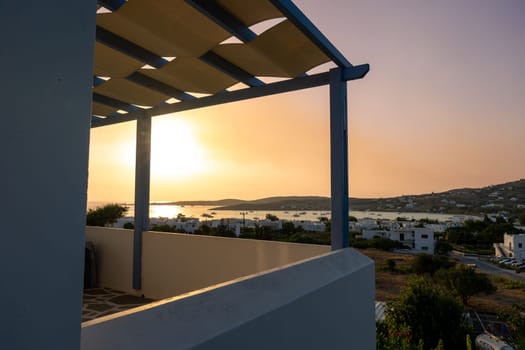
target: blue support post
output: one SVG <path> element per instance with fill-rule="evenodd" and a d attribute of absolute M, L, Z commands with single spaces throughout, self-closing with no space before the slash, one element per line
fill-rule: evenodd
<path fill-rule="evenodd" d="M 135 207 L 134 220 L 133 260 L 133 289 L 141 289 L 142 281 L 142 240 L 143 232 L 148 230 L 149 226 L 149 211 L 150 177 L 151 143 L 151 116 L 144 110 L 137 119 L 136 132 L 135 196 L 134 207 Z"/>
<path fill-rule="evenodd" d="M 349 242 L 348 235 L 349 237 L 348 202 L 349 198 L 348 181 L 348 141 L 347 118 L 347 89 L 342 68 L 335 68 L 330 70 L 329 76 L 330 92 L 330 140 L 331 162 L 331 238 L 332 251 L 348 247 Z"/>

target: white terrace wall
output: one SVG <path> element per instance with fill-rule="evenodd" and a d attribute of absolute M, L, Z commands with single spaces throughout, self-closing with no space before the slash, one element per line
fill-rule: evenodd
<path fill-rule="evenodd" d="M 122 291 L 133 293 L 137 293 L 132 288 L 133 241 L 133 230 L 98 227 L 86 227 L 86 242 L 93 243 L 95 252 L 96 260 L 97 282 L 100 286 L 113 288 Z"/>
<path fill-rule="evenodd" d="M 122 229 L 86 227 L 86 240 L 94 243 L 97 260 L 97 269 L 99 285 L 133 293 L 143 294 L 147 297 L 158 299 L 177 295 L 281 266 L 329 252 L 330 246 L 313 245 L 219 237 L 153 232 L 145 232 L 143 238 L 143 265 L 142 290 L 137 292 L 131 288 L 132 272 L 132 231 Z"/>
<path fill-rule="evenodd" d="M 375 349 L 374 262 L 351 248 L 347 248 L 273 270 L 227 282 L 216 286 L 160 301 L 149 305 L 82 323 L 82 350 L 143 349 L 169 350 L 184 349 L 204 350 L 221 349 L 248 349 L 252 350 L 275 349 Z"/>

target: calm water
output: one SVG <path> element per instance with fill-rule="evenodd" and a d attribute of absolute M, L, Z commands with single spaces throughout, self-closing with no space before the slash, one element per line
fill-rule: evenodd
<path fill-rule="evenodd" d="M 210 219 L 212 215 L 214 219 L 237 218 L 242 218 L 244 212 L 245 219 L 264 219 L 267 213 L 275 215 L 280 219 L 287 220 L 310 220 L 315 221 L 320 217 L 330 217 L 330 211 L 290 211 L 272 210 L 250 211 L 228 210 L 213 210 L 211 206 L 186 206 L 170 205 L 150 204 L 150 217 L 153 218 L 159 217 L 172 218 L 180 214 L 190 217 L 202 219 Z M 452 220 L 453 214 L 415 213 L 393 212 L 357 211 L 350 211 L 350 215 L 354 216 L 359 219 L 363 218 L 386 219 L 394 220 L 398 217 L 405 217 L 409 219 L 417 219 L 427 218 L 442 221 Z M 93 209 L 107 203 L 99 202 L 88 202 L 88 209 Z M 129 210 L 126 216 L 132 216 L 134 211 L 134 205 L 128 203 Z M 468 218 L 478 218 L 476 217 L 468 216 Z"/>

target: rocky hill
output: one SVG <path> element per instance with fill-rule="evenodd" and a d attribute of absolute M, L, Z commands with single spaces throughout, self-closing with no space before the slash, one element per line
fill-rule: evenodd
<path fill-rule="evenodd" d="M 456 189 L 444 192 L 419 195 L 410 195 L 391 198 L 369 199 L 351 199 L 351 207 L 356 210 L 400 211 L 407 212 L 427 212 L 446 213 L 469 214 L 492 213 L 504 212 L 513 213 L 521 213 L 525 212 L 525 179 L 522 180 L 479 188 L 468 188 Z"/>
<path fill-rule="evenodd" d="M 418 195 L 408 195 L 399 197 L 370 199 L 350 198 L 350 206 L 352 210 L 390 211 L 409 212 L 426 212 L 460 214 L 478 214 L 505 212 L 512 214 L 525 213 L 525 178 L 517 181 L 480 188 L 468 188 L 456 189 L 444 192 Z M 329 197 L 309 196 L 288 196 L 286 197 L 272 197 L 249 201 L 232 199 L 217 201 L 188 201 L 171 203 L 181 205 L 199 205 L 218 206 L 213 210 L 330 210 L 330 201 Z"/>

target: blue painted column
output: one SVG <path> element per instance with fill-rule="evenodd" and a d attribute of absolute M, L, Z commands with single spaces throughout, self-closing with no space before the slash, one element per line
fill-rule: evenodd
<path fill-rule="evenodd" d="M 91 111 L 91 94 L 93 58 L 95 34 L 95 1 L 56 0 L 51 3 L 44 1 L 19 2 L 15 1 L 0 1 L 0 19 L 1 47 L 0 51 L 1 75 L 3 80 L 0 148 L 2 152 L 0 163 L 0 220 L 1 224 L 0 283 L 0 349 L 80 349 L 88 164 Z"/>
<path fill-rule="evenodd" d="M 142 283 L 142 238 L 143 232 L 148 230 L 149 226 L 150 174 L 151 146 L 151 118 L 145 110 L 137 119 L 136 132 L 136 153 L 135 176 L 135 198 L 134 205 L 135 209 L 134 218 L 133 262 L 133 289 L 141 289 Z"/>
<path fill-rule="evenodd" d="M 348 205 L 349 192 L 348 187 L 348 141 L 347 118 L 347 91 L 346 82 L 343 76 L 343 69 L 339 68 L 330 69 L 330 156 L 331 164 L 331 242 L 332 250 L 342 249 L 348 246 L 349 242 L 348 238 L 349 234 Z"/>

